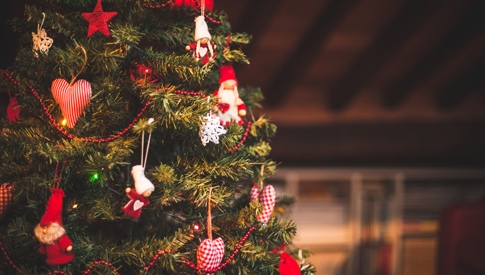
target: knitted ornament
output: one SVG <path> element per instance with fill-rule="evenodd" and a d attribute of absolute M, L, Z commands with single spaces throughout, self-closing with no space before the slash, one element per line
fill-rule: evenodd
<path fill-rule="evenodd" d="M 95 33 L 99 31 L 107 37 L 111 36 L 110 35 L 110 31 L 107 23 L 111 19 L 118 13 L 116 12 L 104 12 L 101 4 L 101 0 L 98 0 L 96 5 L 92 13 L 82 13 L 81 15 L 85 20 L 89 22 L 88 32 L 87 36 L 90 37 Z"/>
<path fill-rule="evenodd" d="M 0 219 L 1 221 L 5 217 L 11 206 L 12 196 L 12 186 L 7 183 L 5 183 L 0 186 Z"/>
<path fill-rule="evenodd" d="M 250 190 L 250 201 L 257 199 L 262 206 L 262 213 L 258 215 L 257 219 L 261 222 L 266 223 L 268 222 L 272 214 L 276 199 L 275 191 L 273 185 L 268 185 L 260 191 L 256 182 Z"/>
<path fill-rule="evenodd" d="M 201 15 L 195 18 L 195 29 L 194 40 L 195 42 L 191 44 L 186 46 L 186 50 L 192 52 L 194 57 L 197 61 L 201 60 L 202 65 L 206 64 L 206 63 L 214 60 L 215 55 L 214 50 L 216 47 L 211 41 L 211 36 L 209 32 L 207 24 L 205 20 L 204 16 Z"/>
<path fill-rule="evenodd" d="M 36 56 L 38 56 L 37 51 L 39 51 L 44 54 L 48 54 L 48 52 L 53 43 L 53 39 L 47 36 L 45 29 L 42 28 L 43 23 L 45 19 L 45 13 L 42 13 L 43 17 L 42 23 L 38 24 L 37 33 L 32 32 L 33 46 L 33 50 Z"/>
<path fill-rule="evenodd" d="M 222 125 L 220 125 L 220 121 L 218 117 L 212 117 L 212 113 L 210 113 L 203 119 L 207 120 L 201 125 L 199 135 L 201 138 L 202 144 L 205 146 L 207 143 L 212 142 L 216 144 L 220 143 L 219 142 L 219 136 L 226 133 L 226 131 Z"/>
<path fill-rule="evenodd" d="M 56 79 L 52 82 L 51 91 L 53 96 L 55 100 L 59 105 L 62 112 L 67 121 L 68 128 L 73 128 L 79 118 L 89 103 L 92 93 L 91 88 L 91 84 L 87 81 L 82 79 L 77 81 L 73 84 L 69 84 L 66 80 L 58 78 L 60 79 Z"/>
<path fill-rule="evenodd" d="M 54 188 L 50 191 L 52 193 L 47 203 L 45 212 L 35 230 L 35 234 L 41 244 L 39 248 L 39 253 L 46 256 L 46 263 L 50 265 L 62 265 L 67 264 L 74 260 L 75 256 L 72 252 L 72 242 L 67 235 L 62 225 L 62 215 L 63 199 L 64 193 L 62 189 Z"/>
<path fill-rule="evenodd" d="M 219 73 L 220 71 L 219 84 L 220 84 L 219 89 L 214 92 L 214 96 L 218 96 L 217 107 L 217 115 L 220 119 L 222 124 L 226 126 L 233 122 L 237 123 L 241 125 L 245 123 L 240 117 L 246 115 L 246 105 L 239 96 L 238 89 L 238 82 L 235 73 L 234 69 L 230 63 L 224 63 L 220 68 Z"/>

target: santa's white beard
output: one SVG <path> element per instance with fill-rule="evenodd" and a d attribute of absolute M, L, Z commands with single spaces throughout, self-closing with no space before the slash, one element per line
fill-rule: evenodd
<path fill-rule="evenodd" d="M 66 233 L 64 227 L 63 227 L 57 223 L 52 223 L 52 224 L 45 228 L 40 226 L 40 224 L 37 225 L 34 231 L 35 234 L 38 239 L 42 244 L 51 245 L 62 236 Z"/>

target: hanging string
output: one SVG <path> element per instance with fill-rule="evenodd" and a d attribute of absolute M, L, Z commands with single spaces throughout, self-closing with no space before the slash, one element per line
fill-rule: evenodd
<path fill-rule="evenodd" d="M 70 83 L 70 87 L 71 86 L 75 83 L 76 79 L 81 73 L 83 71 L 84 71 L 88 59 L 86 50 L 85 49 L 85 48 L 79 45 L 74 49 L 76 49 L 80 48 L 82 50 L 84 57 L 84 62 L 81 68 L 77 74 L 75 76 L 71 70 L 72 79 Z"/>
<path fill-rule="evenodd" d="M 145 168 L 144 161 L 144 135 L 145 131 L 143 129 L 142 134 L 141 149 L 141 160 L 140 164 L 141 164 L 143 168 Z"/>
<path fill-rule="evenodd" d="M 260 177 L 258 183 L 258 191 L 261 192 L 262 192 L 264 183 L 263 182 L 263 176 L 264 168 L 264 164 L 263 164 L 260 169 Z"/>
<path fill-rule="evenodd" d="M 148 151 L 149 149 L 150 143 L 152 132 L 151 128 L 149 128 L 149 135 L 147 143 L 147 146 L 145 154 L 145 158 L 144 163 L 142 163 L 144 168 L 146 167 Z M 147 123 L 149 125 L 154 122 L 154 119 L 152 118 L 150 118 Z"/>
<path fill-rule="evenodd" d="M 65 166 L 67 160 L 67 156 L 64 158 L 63 165 L 59 174 L 59 178 L 56 182 L 57 174 L 58 174 L 59 162 L 56 163 L 56 168 L 54 176 L 53 188 L 55 189 L 59 188 L 62 177 L 62 176 Z"/>
<path fill-rule="evenodd" d="M 201 0 L 201 15 L 204 16 L 205 14 L 205 0 Z"/>
<path fill-rule="evenodd" d="M 207 221 L 207 234 L 209 239 L 212 240 L 212 223 L 211 206 L 211 192 L 213 187 L 210 187 L 208 197 L 208 204 Z"/>
<path fill-rule="evenodd" d="M 41 24 L 38 24 L 38 31 L 39 33 L 41 29 L 42 29 L 44 21 L 46 16 L 44 12 L 42 12 L 43 20 L 42 18 Z"/>

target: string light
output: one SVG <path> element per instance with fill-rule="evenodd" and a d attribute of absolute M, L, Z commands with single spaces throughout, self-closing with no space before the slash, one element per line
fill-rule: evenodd
<path fill-rule="evenodd" d="M 98 180 L 99 180 L 99 174 L 98 172 L 94 172 L 94 174 L 93 172 L 90 178 L 90 182 L 94 182 Z"/>
<path fill-rule="evenodd" d="M 66 126 L 67 122 L 67 119 L 63 119 L 61 122 L 62 127 L 63 126 Z"/>

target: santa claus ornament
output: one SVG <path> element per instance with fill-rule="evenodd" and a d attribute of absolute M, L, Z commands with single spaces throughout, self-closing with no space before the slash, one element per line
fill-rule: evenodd
<path fill-rule="evenodd" d="M 195 42 L 186 46 L 186 50 L 191 51 L 196 61 L 200 61 L 202 65 L 214 60 L 215 56 L 214 50 L 217 46 L 211 42 L 211 35 L 209 32 L 207 24 L 203 15 L 201 15 L 195 18 L 195 31 L 194 40 Z"/>
<path fill-rule="evenodd" d="M 140 217 L 142 208 L 150 204 L 150 202 L 148 198 L 155 189 L 154 185 L 147 179 L 144 173 L 146 164 L 151 135 L 151 129 L 150 131 L 146 152 L 144 157 L 144 131 L 142 132 L 141 165 L 137 165 L 132 168 L 132 177 L 133 175 L 135 189 L 129 188 L 125 188 L 126 195 L 130 200 L 122 209 L 126 216 L 132 220 L 137 221 Z M 148 126 L 154 122 L 154 118 L 150 118 L 146 124 Z"/>
<path fill-rule="evenodd" d="M 73 244 L 67 235 L 62 223 L 62 214 L 64 191 L 59 188 L 61 177 L 60 175 L 57 182 L 55 176 L 53 187 L 51 190 L 51 195 L 47 203 L 46 210 L 39 223 L 35 228 L 34 232 L 41 245 L 38 249 L 39 253 L 46 256 L 46 263 L 50 265 L 64 265 L 69 263 L 75 259 L 74 253 L 72 252 Z M 57 163 L 56 170 L 56 175 L 57 173 L 58 165 Z M 62 170 L 60 174 L 62 176 Z"/>
<path fill-rule="evenodd" d="M 219 89 L 214 92 L 214 96 L 218 97 L 217 105 L 216 106 L 217 115 L 220 119 L 222 124 L 226 126 L 230 125 L 232 123 L 236 123 L 240 125 L 244 125 L 244 121 L 240 118 L 246 115 L 246 105 L 239 96 L 238 89 L 238 82 L 235 73 L 234 69 L 230 63 L 224 63 L 220 68 Z"/>

